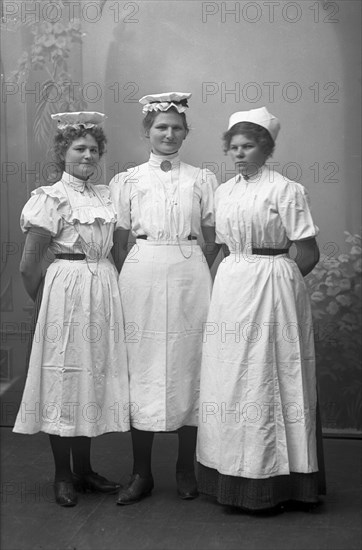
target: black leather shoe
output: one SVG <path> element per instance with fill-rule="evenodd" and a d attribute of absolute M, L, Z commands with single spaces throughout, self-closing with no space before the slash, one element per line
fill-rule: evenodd
<path fill-rule="evenodd" d="M 55 500 L 58 505 L 65 507 L 71 507 L 77 505 L 77 496 L 72 482 L 68 481 L 55 481 L 54 486 Z"/>
<path fill-rule="evenodd" d="M 112 494 L 116 493 L 120 488 L 120 484 L 108 480 L 104 477 L 94 472 L 84 474 L 79 474 L 73 473 L 73 478 L 75 489 L 80 492 L 96 492 Z"/>
<path fill-rule="evenodd" d="M 142 478 L 139 474 L 133 474 L 130 480 L 124 487 L 119 490 L 117 501 L 117 504 L 122 505 L 129 505 L 133 504 L 150 495 L 154 487 L 154 483 L 152 475 L 151 475 L 146 478 Z"/>
<path fill-rule="evenodd" d="M 197 483 L 194 471 L 192 470 L 190 471 L 182 471 L 176 472 L 177 490 L 178 496 L 182 499 L 187 500 L 196 499 L 199 495 L 197 488 Z"/>

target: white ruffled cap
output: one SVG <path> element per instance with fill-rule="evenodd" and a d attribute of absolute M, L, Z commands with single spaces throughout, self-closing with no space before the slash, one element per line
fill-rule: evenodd
<path fill-rule="evenodd" d="M 188 107 L 187 100 L 191 97 L 192 93 L 174 92 L 165 92 L 167 93 L 156 94 L 152 94 L 142 97 L 139 101 L 143 106 L 142 112 L 145 114 L 150 111 L 167 111 L 170 107 L 175 107 L 179 113 L 183 113 Z"/>
<path fill-rule="evenodd" d="M 57 121 L 57 125 L 59 129 L 63 129 L 69 126 L 78 129 L 81 127 L 88 129 L 103 123 L 106 118 L 107 118 L 105 114 L 98 112 L 84 111 L 79 112 L 68 112 L 52 114 L 51 117 L 52 119 Z"/>
<path fill-rule="evenodd" d="M 269 133 L 275 142 L 281 126 L 279 120 L 275 116 L 268 112 L 268 110 L 264 107 L 260 107 L 262 108 L 252 109 L 248 111 L 241 111 L 233 113 L 230 117 L 229 121 L 228 130 L 233 126 L 238 123 L 245 122 L 250 122 L 256 124 L 265 128 Z"/>

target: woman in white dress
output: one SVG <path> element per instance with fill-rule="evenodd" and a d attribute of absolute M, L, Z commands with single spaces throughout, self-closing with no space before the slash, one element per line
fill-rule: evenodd
<path fill-rule="evenodd" d="M 179 449 L 176 467 L 177 490 L 180 498 L 192 499 L 198 496 L 194 467 L 198 408 L 203 324 L 206 320 L 211 291 L 211 279 L 208 267 L 217 252 L 215 243 L 213 195 L 217 185 L 215 176 L 206 170 L 180 162 L 179 150 L 188 133 L 185 111 L 190 93 L 171 93 L 146 96 L 139 101 L 143 104 L 145 136 L 150 140 L 151 152 L 149 161 L 114 177 L 110 184 L 111 192 L 118 216 L 117 227 L 115 234 L 114 259 L 120 273 L 119 283 L 126 325 L 128 358 L 129 362 L 132 438 L 134 459 L 133 472 L 129 483 L 120 490 L 117 503 L 123 505 L 137 502 L 152 491 L 154 484 L 151 467 L 151 452 L 155 432 L 178 432 Z M 196 240 L 202 232 L 206 244 L 204 254 Z M 137 239 L 132 249 L 128 249 L 129 232 Z"/>
<path fill-rule="evenodd" d="M 25 287 L 31 298 L 35 300 L 42 278 L 42 262 L 50 251 L 56 257 L 46 271 L 42 298 L 34 336 L 26 384 L 14 431 L 23 434 L 32 434 L 42 431 L 49 434 L 55 465 L 54 489 L 56 502 L 62 506 L 74 506 L 77 502 L 76 490 L 109 493 L 117 492 L 119 485 L 94 472 L 90 460 L 91 438 L 109 432 L 125 431 L 129 429 L 129 393 L 126 351 L 124 341 L 122 309 L 115 267 L 107 258 L 112 246 L 116 215 L 107 185 L 93 185 L 89 179 L 96 170 L 99 160 L 105 149 L 106 138 L 100 124 L 105 116 L 100 113 L 81 112 L 52 115 L 58 122 L 58 130 L 54 140 L 54 150 L 57 162 L 63 172 L 60 180 L 53 185 L 36 188 L 21 214 L 21 226 L 26 238 L 20 269 Z"/>
<path fill-rule="evenodd" d="M 216 275 L 208 318 L 205 329 L 201 381 L 197 458 L 199 465 L 199 489 L 202 493 L 215 496 L 220 503 L 252 511 L 271 509 L 286 501 L 296 501 L 313 504 L 318 501 L 318 466 L 316 444 L 316 382 L 313 332 L 310 300 L 303 277 L 311 271 L 318 261 L 319 253 L 315 238 L 318 230 L 312 219 L 304 187 L 272 170 L 264 163 L 273 151 L 280 125 L 278 120 L 264 108 L 235 113 L 231 116 L 228 130 L 224 135 L 224 150 L 229 152 L 239 174 L 219 187 L 215 196 L 217 242 L 226 244 L 231 254 L 220 264 Z M 295 261 L 289 256 L 288 251 L 293 242 L 296 248 Z"/>

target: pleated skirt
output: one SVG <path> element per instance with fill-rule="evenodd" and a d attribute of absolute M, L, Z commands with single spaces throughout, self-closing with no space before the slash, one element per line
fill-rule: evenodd
<path fill-rule="evenodd" d="M 198 463 L 198 488 L 200 493 L 217 498 L 217 502 L 223 505 L 230 506 L 252 511 L 268 510 L 288 501 L 294 501 L 313 504 L 317 503 L 320 497 L 327 494 L 321 420 L 319 408 L 317 403 L 317 450 L 318 472 L 306 474 L 293 472 L 288 475 L 272 477 L 265 479 L 251 479 L 220 474 L 217 470 L 210 468 Z"/>

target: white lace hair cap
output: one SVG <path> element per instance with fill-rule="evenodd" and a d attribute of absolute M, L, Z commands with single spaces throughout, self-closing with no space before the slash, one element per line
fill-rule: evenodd
<path fill-rule="evenodd" d="M 175 107 L 179 113 L 183 113 L 188 108 L 188 104 L 187 100 L 191 97 L 192 93 L 174 92 L 166 92 L 166 93 L 146 95 L 138 101 L 143 105 L 142 113 L 145 114 L 151 111 L 159 111 L 163 112 L 168 110 L 168 108 Z"/>
<path fill-rule="evenodd" d="M 81 127 L 88 129 L 103 123 L 106 118 L 107 118 L 105 114 L 98 112 L 84 111 L 79 112 L 68 112 L 52 114 L 51 117 L 52 119 L 57 121 L 57 127 L 61 130 L 69 126 L 78 129 Z"/>
<path fill-rule="evenodd" d="M 228 130 L 233 126 L 238 123 L 243 122 L 250 122 L 256 124 L 265 128 L 269 133 L 274 141 L 276 140 L 278 134 L 281 127 L 279 120 L 275 116 L 268 112 L 268 110 L 264 107 L 260 107 L 262 108 L 252 109 L 248 111 L 241 111 L 233 113 L 230 117 L 229 120 Z"/>

